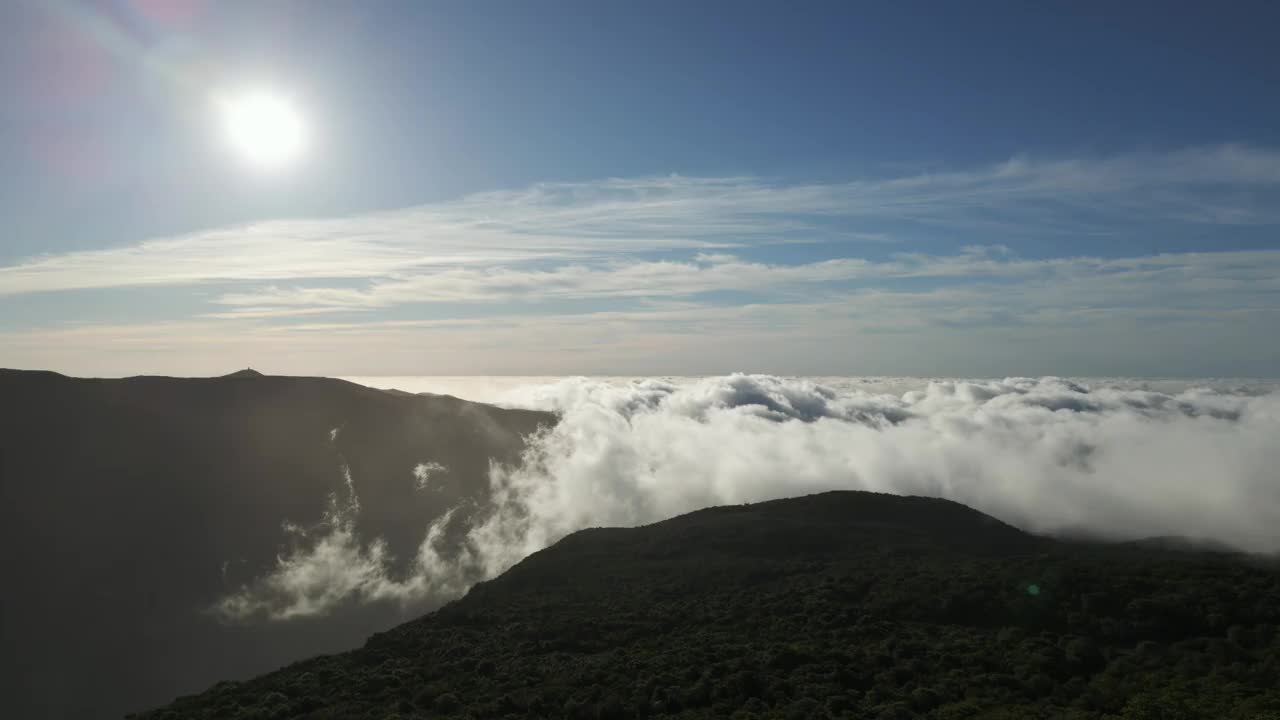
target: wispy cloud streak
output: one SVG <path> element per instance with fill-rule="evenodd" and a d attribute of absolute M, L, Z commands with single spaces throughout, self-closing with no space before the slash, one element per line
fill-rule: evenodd
<path fill-rule="evenodd" d="M 548 270 L 509 268 L 485 269 L 454 268 L 375 282 L 365 288 L 306 287 L 270 288 L 253 292 L 223 294 L 214 302 L 232 308 L 214 317 L 252 317 L 289 316 L 305 313 L 368 310 L 404 304 L 439 302 L 479 302 L 621 298 L 685 298 L 717 291 L 745 291 L 784 298 L 794 292 L 805 298 L 848 294 L 830 288 L 843 282 L 915 279 L 1000 283 L 999 289 L 990 287 L 970 293 L 972 301 L 996 291 L 1003 295 L 1050 286 L 1060 298 L 1067 291 L 1091 291 L 1086 300 L 1152 304 L 1177 296 L 1186 301 L 1196 295 L 1211 303 L 1224 293 L 1275 292 L 1280 274 L 1280 250 L 1169 254 L 1124 258 L 1077 257 L 1030 260 L 1011 257 L 1005 247 L 969 247 L 954 255 L 900 253 L 883 262 L 850 257 L 796 265 L 749 262 L 729 254 L 701 255 L 691 261 L 616 261 L 601 266 L 569 265 Z"/>
<path fill-rule="evenodd" d="M 886 222 L 1031 233 L 1060 232 L 1110 233 L 1125 222 L 1220 225 L 1272 225 L 1280 223 L 1280 151 L 1231 145 L 1170 152 L 1130 154 L 1101 158 L 1046 161 L 1025 156 L 983 168 L 822 184 L 789 184 L 748 177 L 698 178 L 676 176 L 535 185 L 522 190 L 476 194 L 458 200 L 346 218 L 277 220 L 118 247 L 34 257 L 0 269 L 0 295 L 75 289 L 303 279 L 375 279 L 439 269 L 509 267 L 540 260 L 565 264 L 598 262 L 640 252 L 731 249 L 765 244 L 827 240 L 878 241 L 894 239 L 873 225 Z"/>

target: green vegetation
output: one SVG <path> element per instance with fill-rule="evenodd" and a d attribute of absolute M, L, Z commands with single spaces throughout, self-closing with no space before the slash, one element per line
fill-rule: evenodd
<path fill-rule="evenodd" d="M 1055 542 L 1030 537 L 952 502 L 859 493 L 831 493 L 798 499 L 703 511 L 644 528 L 587 530 L 569 537 L 438 612 L 374 637 L 357 651 L 309 660 L 246 683 L 226 683 L 139 717 L 154 720 L 252 718 L 581 718 L 985 718 L 1280 719 L 1280 571 L 1272 561 L 1146 546 Z"/>

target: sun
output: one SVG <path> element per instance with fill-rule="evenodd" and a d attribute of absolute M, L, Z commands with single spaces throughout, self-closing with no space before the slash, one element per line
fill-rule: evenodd
<path fill-rule="evenodd" d="M 306 125 L 300 112 L 287 97 L 263 91 L 249 91 L 219 96 L 217 100 L 224 132 L 231 147 L 242 159 L 259 168 L 271 170 L 285 167 L 296 161 L 306 149 L 307 141 Z"/>

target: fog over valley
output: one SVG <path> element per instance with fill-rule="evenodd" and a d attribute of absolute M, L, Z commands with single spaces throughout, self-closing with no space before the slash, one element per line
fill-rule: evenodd
<path fill-rule="evenodd" d="M 360 478 L 331 510 L 331 522 L 282 559 L 274 571 L 221 602 L 220 611 L 237 618 L 259 613 L 276 619 L 320 612 L 349 599 L 415 602 L 458 595 L 471 581 L 494 576 L 525 556 L 580 528 L 648 524 L 699 508 L 776 499 L 840 488 L 953 499 L 1032 532 L 1116 539 L 1179 535 L 1252 552 L 1279 552 L 1280 493 L 1272 474 L 1280 459 L 1280 395 L 1273 381 L 1014 378 L 999 380 L 931 380 L 904 378 L 784 378 L 752 374 L 702 378 L 392 378 L 363 380 L 401 389 L 455 393 L 512 407 L 552 411 L 560 420 L 536 434 L 517 465 L 494 464 L 489 470 L 490 504 L 477 510 L 467 503 L 421 527 L 421 539 L 406 572 L 395 573 L 385 544 L 352 531 L 359 509 Z M 405 483 L 428 474 L 422 465 L 404 469 Z M 466 537 L 460 547 L 444 538 Z"/>

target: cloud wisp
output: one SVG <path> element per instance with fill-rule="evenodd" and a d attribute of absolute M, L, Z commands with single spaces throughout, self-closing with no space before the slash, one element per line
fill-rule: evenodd
<path fill-rule="evenodd" d="M 1280 250 L 1169 254 L 1121 258 L 1071 257 L 1031 260 L 1013 258 L 1003 246 L 969 246 L 950 256 L 900 252 L 883 261 L 843 258 L 793 265 L 751 262 L 729 254 L 703 254 L 690 261 L 624 261 L 601 266 L 569 265 L 548 270 L 500 268 L 487 270 L 461 268 L 376 282 L 365 288 L 270 288 L 256 292 L 223 294 L 213 302 L 228 308 L 210 316 L 220 318 L 288 317 L 306 313 L 367 311 L 404 304 L 613 299 L 683 299 L 714 292 L 741 291 L 782 300 L 832 295 L 832 287 L 845 283 L 874 283 L 912 279 L 951 283 L 1000 283 L 999 294 L 1054 285 L 1053 297 L 1069 295 L 1099 299 L 1122 299 L 1149 304 L 1165 304 L 1168 294 L 1219 296 L 1225 292 L 1248 290 L 1275 292 L 1280 274 Z M 1095 292 L 1073 293 L 1091 283 Z"/>
<path fill-rule="evenodd" d="M 0 266 L 0 302 L 16 308 L 0 329 L 0 363 L 91 374 L 216 372 L 273 358 L 272 372 L 311 374 L 413 374 L 720 373 L 732 369 L 795 373 L 1259 375 L 1273 372 L 1280 350 L 1274 329 L 1280 317 L 1280 250 L 1266 236 L 1280 221 L 1280 150 L 1229 145 L 1070 159 L 1021 158 L 969 169 L 871 176 L 847 182 L 815 184 L 742 177 L 648 177 L 541 185 L 344 218 L 275 220 L 110 248 L 51 254 Z"/>
<path fill-rule="evenodd" d="M 424 528 L 423 544 L 408 574 L 391 578 L 379 541 L 359 538 L 341 521 L 281 561 L 273 573 L 221 605 L 230 616 L 287 617 L 325 612 L 343 601 L 395 599 L 420 606 L 453 597 L 474 581 L 496 575 L 520 559 L 580 528 L 645 524 L 706 506 L 760 501 L 835 489 L 854 489 L 945 497 L 1036 532 L 1083 532 L 1116 539 L 1176 535 L 1213 540 L 1248 551 L 1279 552 L 1280 490 L 1273 473 L 1280 460 L 1280 395 L 1274 387 L 1150 389 L 1129 382 L 1094 387 L 1058 378 L 933 382 L 900 395 L 870 392 L 855 383 L 824 384 L 804 379 L 735 375 L 683 381 L 641 380 L 626 383 L 577 379 L 507 391 L 507 404 L 557 410 L 562 419 L 533 440 L 520 466 L 491 468 L 492 505 L 468 516 L 464 540 L 455 552 L 443 552 L 439 539 L 456 519 L 452 514 Z"/>
<path fill-rule="evenodd" d="M 417 207 L 345 218 L 276 220 L 111 248 L 46 255 L 0 267 L 0 295 L 114 287 L 179 286 L 218 282 L 397 279 L 407 274 L 429 278 L 458 267 L 489 271 L 543 261 L 573 266 L 655 251 L 714 251 L 771 244 L 816 241 L 894 241 L 894 236 L 871 226 L 885 222 L 949 232 L 965 229 L 986 234 L 1109 233 L 1128 222 L 1160 225 L 1274 225 L 1280 222 L 1275 200 L 1280 190 L 1280 151 L 1229 145 L 1160 153 L 1136 153 L 1098 158 L 1046 161 L 1025 156 L 972 170 L 926 173 L 825 184 L 786 184 L 748 177 L 711 178 L 671 176 L 572 183 L 543 183 L 523 190 L 485 193 Z"/>

